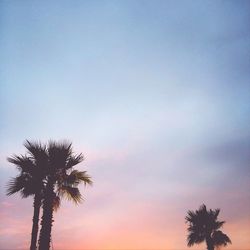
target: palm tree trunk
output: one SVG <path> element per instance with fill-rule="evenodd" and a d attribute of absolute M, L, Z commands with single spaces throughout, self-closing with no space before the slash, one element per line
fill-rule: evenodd
<path fill-rule="evenodd" d="M 36 250 L 36 247 L 37 239 L 39 224 L 38 226 L 39 221 L 39 217 L 41 204 L 41 196 L 40 194 L 36 194 L 34 198 L 34 204 L 33 202 L 34 210 L 33 219 L 33 223 L 31 237 L 31 241 L 30 250 Z"/>
<path fill-rule="evenodd" d="M 211 236 L 207 236 L 206 238 L 207 250 L 214 250 L 214 246 Z"/>
<path fill-rule="evenodd" d="M 52 178 L 51 177 L 48 181 L 46 188 L 45 194 L 45 198 L 43 204 L 43 214 L 41 223 L 41 227 L 39 241 L 39 250 L 49 250 L 50 246 L 51 238 L 51 234 L 53 219 L 53 210 L 54 190 L 54 182 Z"/>

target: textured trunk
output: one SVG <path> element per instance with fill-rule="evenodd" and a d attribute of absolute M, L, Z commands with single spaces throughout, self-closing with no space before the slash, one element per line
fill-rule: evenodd
<path fill-rule="evenodd" d="M 206 237 L 206 241 L 207 247 L 208 250 L 214 250 L 214 246 L 213 241 L 210 235 Z"/>
<path fill-rule="evenodd" d="M 39 241 L 39 250 L 49 250 L 50 246 L 51 238 L 51 234 L 53 219 L 53 210 L 54 190 L 54 181 L 51 177 L 48 181 L 46 188 L 45 194 L 45 198 L 43 204 L 43 214 L 41 223 L 41 227 Z"/>
<path fill-rule="evenodd" d="M 37 239 L 39 224 L 38 226 L 39 221 L 39 217 L 41 204 L 41 196 L 40 194 L 36 194 L 34 198 L 34 206 L 33 223 L 31 237 L 31 241 L 30 250 L 36 250 Z"/>

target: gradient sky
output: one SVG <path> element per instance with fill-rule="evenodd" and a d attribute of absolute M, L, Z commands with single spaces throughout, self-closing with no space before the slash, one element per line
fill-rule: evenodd
<path fill-rule="evenodd" d="M 22 142 L 26 139 L 39 139 L 43 141 L 50 139 L 67 139 L 72 141 L 76 152 L 83 152 L 86 159 L 78 168 L 87 170 L 93 178 L 94 186 L 82 190 L 87 201 L 79 207 L 65 201 L 56 215 L 53 230 L 53 244 L 55 249 L 162 249 L 167 250 L 186 249 L 186 225 L 184 221 L 187 210 L 198 208 L 203 202 L 210 208 L 221 208 L 220 219 L 228 221 L 222 229 L 231 237 L 233 244 L 226 249 L 250 249 L 250 60 L 250 1 L 143 1 L 137 0 L 113 1 L 18 1 L 0 1 L 1 32 L 0 37 L 0 55 L 1 59 L 0 74 L 0 134 L 1 138 L 0 149 L 0 248 L 29 248 L 32 213 L 32 199 L 20 199 L 19 195 L 5 197 L 5 185 L 9 178 L 17 174 L 16 169 L 6 161 L 6 157 L 14 153 L 20 154 L 25 152 Z M 206 249 L 204 245 L 192 249 Z"/>

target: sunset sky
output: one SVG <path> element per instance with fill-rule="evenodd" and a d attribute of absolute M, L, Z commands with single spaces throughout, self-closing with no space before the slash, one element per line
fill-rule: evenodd
<path fill-rule="evenodd" d="M 187 250 L 185 217 L 188 209 L 195 210 L 204 202 L 208 208 L 222 208 L 219 219 L 227 221 L 222 230 L 231 237 L 233 244 L 227 250 L 250 250 L 250 38 L 250 1 L 152 1 L 148 0 L 78 1 L 0 1 L 0 138 L 0 249 L 27 249 L 29 245 L 33 213 L 32 198 L 22 199 L 18 194 L 11 197 L 5 195 L 7 181 L 19 172 L 5 159 L 14 153 L 25 154 L 23 143 L 26 139 L 41 141 L 67 139 L 72 141 L 76 153 L 84 152 L 86 160 L 78 166 L 80 170 L 87 170 L 93 179 L 93 187 L 81 188 L 86 200 L 80 207 L 65 201 L 55 216 L 52 235 L 54 249 L 135 250 Z M 206 249 L 204 244 L 190 249 Z"/>

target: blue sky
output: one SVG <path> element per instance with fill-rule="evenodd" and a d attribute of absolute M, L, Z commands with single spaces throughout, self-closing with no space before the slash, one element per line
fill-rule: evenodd
<path fill-rule="evenodd" d="M 165 228 L 154 216 L 155 212 L 166 214 L 176 208 L 177 225 L 176 233 L 165 232 L 165 238 L 176 239 L 169 247 L 185 248 L 185 238 L 177 239 L 187 209 L 194 209 L 204 202 L 209 206 L 222 208 L 236 240 L 234 247 L 245 249 L 249 241 L 239 236 L 249 233 L 250 215 L 249 189 L 250 135 L 250 62 L 249 1 L 139 1 L 36 1 L 4 1 L 0 3 L 1 20 L 0 49 L 1 63 L 0 74 L 1 116 L 0 131 L 1 135 L 0 154 L 1 188 L 15 171 L 5 160 L 12 153 L 24 153 L 22 144 L 25 139 L 68 139 L 72 141 L 77 152 L 82 151 L 86 156 L 85 167 L 94 178 L 95 186 L 87 191 L 86 213 L 91 219 L 97 217 L 101 220 L 89 234 L 100 232 L 110 211 L 114 211 L 118 220 L 127 217 L 119 213 L 127 202 L 134 201 L 139 207 L 154 203 L 153 208 L 145 208 L 145 213 L 155 222 L 144 227 L 160 228 L 163 233 Z M 89 243 L 92 248 L 116 247 L 120 248 L 123 241 L 130 242 L 129 249 L 144 247 L 139 241 L 146 233 L 138 236 L 138 244 L 133 245 L 132 234 L 120 239 L 110 247 L 101 237 L 96 246 Z M 30 201 L 22 201 L 17 198 L 6 198 L 2 187 L 0 199 L 5 203 L 31 205 Z M 147 246 L 156 246 L 167 249 L 164 240 L 155 236 Z M 9 234 L 0 243 L 5 247 L 15 247 L 17 243 L 7 243 Z M 132 215 L 137 215 L 137 209 L 130 205 Z M 59 237 L 58 229 L 55 224 L 55 237 Z M 110 228 L 110 236 L 115 230 L 115 226 Z M 124 204 L 118 201 L 120 197 L 124 198 Z M 81 244 L 81 236 L 75 240 Z M 167 209 L 159 212 L 161 206 Z M 20 219 L 20 224 L 28 222 Z M 24 212 L 23 218 L 30 215 Z M 98 206 L 106 207 L 101 211 Z"/>

